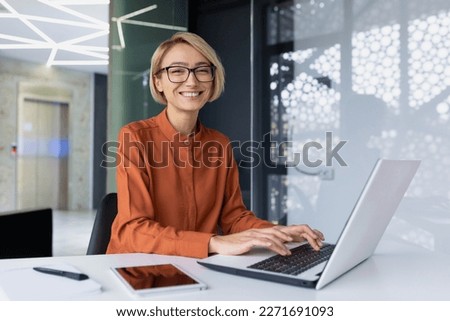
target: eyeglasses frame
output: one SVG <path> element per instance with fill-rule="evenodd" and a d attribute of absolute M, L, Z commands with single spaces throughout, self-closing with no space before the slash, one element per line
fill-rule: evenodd
<path fill-rule="evenodd" d="M 200 82 L 205 83 L 214 81 L 215 75 L 216 66 L 211 64 L 212 65 L 203 66 L 199 66 L 194 68 L 190 68 L 183 66 L 168 66 L 160 69 L 154 74 L 155 76 L 159 74 L 165 70 L 169 81 L 173 83 L 182 83 L 188 80 L 191 73 L 192 72 L 193 73 L 196 80 Z M 189 71 L 186 79 L 183 81 L 173 81 L 171 80 L 169 74 L 169 70 L 172 68 L 183 68 Z M 200 68 L 204 68 L 207 67 L 211 68 L 212 79 L 207 81 L 202 81 L 198 79 L 196 74 L 195 71 Z"/>

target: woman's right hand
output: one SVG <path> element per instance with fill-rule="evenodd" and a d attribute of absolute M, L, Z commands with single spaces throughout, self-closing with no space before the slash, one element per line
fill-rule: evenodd
<path fill-rule="evenodd" d="M 308 241 L 315 250 L 320 249 L 322 239 L 324 235 L 316 230 L 312 230 L 308 225 L 296 225 L 294 226 L 284 227 L 276 226 L 269 228 L 247 230 L 242 232 L 228 235 L 223 235 L 214 236 L 210 239 L 209 248 L 209 253 L 215 253 L 227 255 L 238 255 L 243 254 L 258 246 L 267 248 L 278 254 L 285 256 L 291 254 L 290 250 L 286 247 L 285 243 L 294 241 L 298 241 L 298 237 Z"/>

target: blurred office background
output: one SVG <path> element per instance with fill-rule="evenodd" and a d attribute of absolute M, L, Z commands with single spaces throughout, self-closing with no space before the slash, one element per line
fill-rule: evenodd
<path fill-rule="evenodd" d="M 153 116 L 164 108 L 152 101 L 148 88 L 148 71 L 151 54 L 158 44 L 175 32 L 185 30 L 199 33 L 217 50 L 226 69 L 226 89 L 222 98 L 206 107 L 200 115 L 204 123 L 225 133 L 236 143 L 235 156 L 240 165 L 241 185 L 245 202 L 261 217 L 284 223 L 308 223 L 324 231 L 329 241 L 336 240 L 377 157 L 422 159 L 421 167 L 389 228 L 398 241 L 411 243 L 432 251 L 450 252 L 450 141 L 450 3 L 446 0 L 296 0 L 289 1 L 251 0 L 110 0 L 75 1 L 63 0 L 0 0 L 0 212 L 37 207 L 54 208 L 54 244 L 69 244 L 53 255 L 82 254 L 87 243 L 96 207 L 104 194 L 115 190 L 113 151 L 119 128 L 130 121 Z M 306 160 L 302 154 L 297 166 L 287 166 L 309 141 L 319 143 L 323 148 L 310 148 Z M 326 163 L 326 151 L 338 146 L 342 162 Z"/>

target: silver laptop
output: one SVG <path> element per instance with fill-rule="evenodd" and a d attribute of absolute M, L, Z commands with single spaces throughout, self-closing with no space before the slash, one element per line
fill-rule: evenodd
<path fill-rule="evenodd" d="M 340 276 L 353 268 L 371 256 L 402 199 L 420 164 L 419 160 L 395 160 L 379 159 L 371 173 L 335 246 L 327 243 L 320 251 L 315 251 L 306 243 L 293 243 L 288 245 L 293 254 L 287 257 L 283 257 L 263 248 L 256 248 L 246 254 L 238 256 L 214 255 L 198 261 L 199 264 L 217 271 L 248 277 L 305 287 L 320 289 Z"/>

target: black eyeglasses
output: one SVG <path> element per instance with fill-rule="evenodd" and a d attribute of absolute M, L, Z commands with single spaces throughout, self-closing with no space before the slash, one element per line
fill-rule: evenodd
<path fill-rule="evenodd" d="M 190 74 L 192 71 L 196 79 L 200 82 L 209 82 L 213 81 L 215 73 L 215 65 L 209 66 L 201 66 L 194 68 L 190 68 L 182 66 L 171 66 L 160 69 L 156 74 L 162 73 L 165 69 L 169 80 L 173 83 L 182 83 L 188 80 Z"/>

